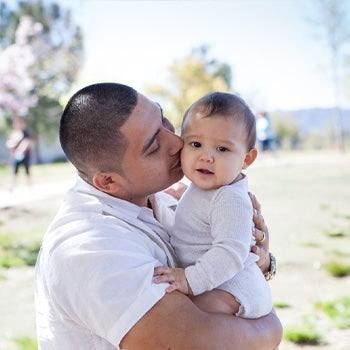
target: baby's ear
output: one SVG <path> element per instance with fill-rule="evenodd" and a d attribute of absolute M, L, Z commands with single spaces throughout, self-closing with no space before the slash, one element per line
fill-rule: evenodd
<path fill-rule="evenodd" d="M 245 169 L 252 164 L 255 160 L 257 156 L 257 152 L 258 153 L 256 148 L 252 148 L 246 155 L 244 162 L 243 169 Z"/>
<path fill-rule="evenodd" d="M 124 179 L 123 177 L 118 174 L 114 172 L 98 172 L 94 175 L 93 180 L 93 185 L 98 189 L 104 192 L 111 194 L 118 194 L 121 189 L 125 180 Z"/>

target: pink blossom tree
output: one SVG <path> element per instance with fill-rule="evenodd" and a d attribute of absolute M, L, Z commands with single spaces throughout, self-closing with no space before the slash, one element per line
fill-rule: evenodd
<path fill-rule="evenodd" d="M 33 18 L 25 15 L 21 17 L 15 36 L 15 43 L 10 45 L 0 52 L 0 110 L 4 114 L 8 114 L 12 116 L 24 116 L 28 113 L 28 108 L 37 106 L 38 98 L 32 93 L 35 83 L 29 72 L 31 67 L 36 61 L 36 56 L 30 41 L 42 31 L 42 24 L 34 22 Z"/>
<path fill-rule="evenodd" d="M 82 65 L 83 55 L 83 38 L 80 26 L 74 23 L 70 10 L 61 6 L 53 0 L 34 0 L 26 1 L 16 0 L 12 2 L 0 2 L 0 115 L 9 127 L 11 119 L 15 116 L 20 115 L 26 116 L 27 126 L 34 144 L 33 160 L 40 163 L 39 138 L 52 143 L 58 142 L 57 138 L 59 119 L 62 109 L 60 98 L 70 90 Z"/>

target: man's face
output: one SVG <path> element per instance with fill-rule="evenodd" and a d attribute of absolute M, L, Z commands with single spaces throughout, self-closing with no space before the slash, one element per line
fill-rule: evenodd
<path fill-rule="evenodd" d="M 180 180 L 183 176 L 180 160 L 180 152 L 183 145 L 181 138 L 174 134 L 172 124 L 163 116 L 159 106 L 142 95 L 138 93 L 138 101 L 136 106 L 128 119 L 120 130 L 128 140 L 128 147 L 123 157 L 122 166 L 124 177 L 126 181 L 123 190 L 125 199 L 141 206 L 147 205 L 148 196 L 166 188 L 172 184 Z"/>

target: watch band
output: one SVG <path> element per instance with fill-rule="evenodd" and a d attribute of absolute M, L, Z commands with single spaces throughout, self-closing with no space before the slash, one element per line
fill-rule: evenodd
<path fill-rule="evenodd" d="M 276 272 L 276 259 L 274 255 L 270 252 L 269 254 L 270 262 L 269 270 L 263 274 L 267 282 L 268 281 L 270 280 L 275 276 Z"/>

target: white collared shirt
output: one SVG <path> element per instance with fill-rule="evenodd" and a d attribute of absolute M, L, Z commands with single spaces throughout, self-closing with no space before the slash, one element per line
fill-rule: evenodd
<path fill-rule="evenodd" d="M 176 262 L 173 251 L 169 244 L 169 236 L 167 230 L 173 223 L 176 200 L 163 193 L 156 194 L 151 200 L 154 211 L 111 196 L 100 191 L 78 178 L 77 183 L 68 193 L 56 217 L 45 235 L 36 266 L 36 292 L 37 326 L 39 349 L 48 350 L 58 349 L 73 350 L 119 349 L 119 343 L 125 335 L 146 312 L 159 300 L 164 296 L 167 284 L 152 284 L 154 267 L 161 265 L 175 266 Z"/>

